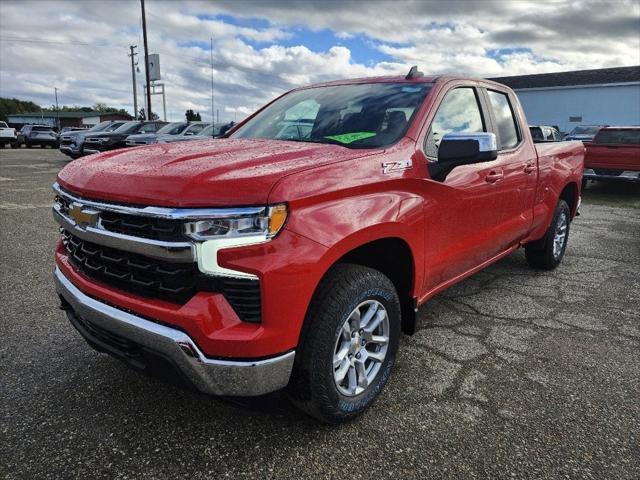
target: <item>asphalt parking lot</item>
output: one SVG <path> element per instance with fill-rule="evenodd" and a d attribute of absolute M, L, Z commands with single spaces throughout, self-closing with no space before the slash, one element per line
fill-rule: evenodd
<path fill-rule="evenodd" d="M 228 401 L 182 391 L 131 371 L 117 361 L 90 349 L 58 309 L 51 276 L 57 229 L 50 217 L 51 183 L 67 158 L 53 149 L 0 150 L 0 419 L 0 477 L 5 479 L 118 478 L 363 478 L 595 478 L 638 479 L 640 473 L 640 185 L 591 184 L 584 197 L 582 215 L 574 223 L 564 264 L 552 273 L 529 270 L 520 251 L 432 300 L 421 309 L 418 333 L 402 339 L 396 371 L 376 406 L 352 423 L 336 427 L 320 425 L 294 410 L 281 393 L 250 401 Z"/>

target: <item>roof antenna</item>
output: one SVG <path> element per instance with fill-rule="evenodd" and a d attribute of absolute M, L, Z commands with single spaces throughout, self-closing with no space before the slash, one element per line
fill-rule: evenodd
<path fill-rule="evenodd" d="M 419 71 L 417 65 L 413 65 L 415 66 L 412 66 L 409 72 L 406 76 L 405 79 L 409 80 L 421 77 L 424 75 L 423 72 Z"/>

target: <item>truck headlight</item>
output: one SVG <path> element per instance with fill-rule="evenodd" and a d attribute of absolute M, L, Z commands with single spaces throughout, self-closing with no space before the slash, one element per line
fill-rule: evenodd
<path fill-rule="evenodd" d="M 287 208 L 285 204 L 281 204 L 272 206 L 259 208 L 252 208 L 230 209 L 228 213 L 223 213 L 213 218 L 187 222 L 185 226 L 185 234 L 195 240 L 202 241 L 226 238 L 251 237 L 262 237 L 266 240 L 273 238 L 281 229 L 285 223 L 287 216 Z"/>

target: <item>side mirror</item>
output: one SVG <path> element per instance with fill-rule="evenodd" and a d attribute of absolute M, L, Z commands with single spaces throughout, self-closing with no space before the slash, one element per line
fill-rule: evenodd
<path fill-rule="evenodd" d="M 438 162 L 453 168 L 454 166 L 471 164 L 489 161 L 496 159 L 498 154 L 496 137 L 494 133 L 489 133 L 482 132 L 478 133 L 447 133 L 440 142 L 438 150 Z"/>

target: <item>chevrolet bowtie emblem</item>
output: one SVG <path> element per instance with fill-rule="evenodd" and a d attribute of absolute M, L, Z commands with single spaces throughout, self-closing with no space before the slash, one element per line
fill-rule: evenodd
<path fill-rule="evenodd" d="M 86 208 L 83 208 L 83 205 L 79 203 L 74 202 L 69 205 L 68 211 L 69 215 L 76 223 L 79 227 L 96 226 L 99 215 L 99 211 Z"/>

